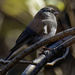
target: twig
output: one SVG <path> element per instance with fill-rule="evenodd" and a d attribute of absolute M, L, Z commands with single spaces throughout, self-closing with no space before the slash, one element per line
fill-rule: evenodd
<path fill-rule="evenodd" d="M 69 50 L 66 51 L 66 52 L 62 57 L 58 58 L 51 62 L 48 62 L 46 65 L 52 66 L 57 62 L 61 60 L 67 56 Z M 30 61 L 21 60 L 17 63 L 22 64 L 28 64 L 37 65 L 38 63 Z M 12 61 L 0 59 L 0 63 L 4 65 L 8 64 L 8 63 Z M 42 59 L 41 58 L 41 60 L 42 60 Z"/>
<path fill-rule="evenodd" d="M 53 45 L 49 45 L 50 46 L 45 48 L 44 52 L 43 52 L 44 54 L 42 54 L 34 60 L 32 61 L 36 63 L 36 62 L 38 63 L 41 62 L 43 58 L 43 60 L 46 54 L 50 53 L 52 49 L 58 46 L 62 43 L 74 36 L 73 35 L 68 36 L 56 42 Z M 36 66 L 35 65 L 31 65 L 31 64 L 27 66 L 27 68 L 23 71 L 22 75 L 29 75 Z M 64 54 L 65 55 L 59 58 L 55 59 L 54 61 L 51 62 L 51 63 L 47 63 L 46 65 L 53 66 L 57 62 L 63 59 L 64 59 L 63 57 L 66 57 L 68 53 L 67 53 L 67 51 L 69 51 L 69 47 L 66 48 L 67 50 L 66 53 Z M 51 49 L 51 50 L 50 49 Z M 62 49 L 63 50 L 63 49 Z M 45 55 L 44 55 L 45 54 Z"/>
<path fill-rule="evenodd" d="M 73 44 L 74 42 L 75 44 L 75 36 L 74 36 L 68 40 L 67 41 L 63 43 L 59 46 L 55 48 L 53 48 L 55 49 L 50 52 L 52 53 L 50 53 L 37 65 L 31 73 L 30 75 L 36 75 L 45 64 L 46 66 L 46 64 L 49 60 L 49 59 L 53 57 L 54 55 L 55 54 L 61 49 L 69 46 Z"/>
<path fill-rule="evenodd" d="M 46 64 L 46 65 L 51 66 L 52 66 L 57 62 L 63 59 L 68 55 L 69 51 L 69 48 L 68 50 L 69 46 L 66 51 L 64 55 L 63 56 L 58 58 L 51 62 Z"/>
<path fill-rule="evenodd" d="M 30 74 L 36 66 L 36 65 L 29 64 L 25 70 L 25 72 L 24 70 L 22 74 L 25 75 L 30 75 Z M 45 55 L 43 54 L 39 55 L 35 60 L 32 61 L 35 63 L 37 62 L 38 63 L 44 59 Z"/>
<path fill-rule="evenodd" d="M 21 64 L 31 64 L 36 65 L 38 64 L 31 61 L 20 60 L 18 63 Z M 0 63 L 4 65 L 5 65 L 11 62 L 11 60 L 6 60 L 0 59 Z"/>
<path fill-rule="evenodd" d="M 65 51 L 65 53 L 62 57 L 58 58 L 51 62 L 49 62 L 45 65 L 49 66 L 52 66 L 59 61 L 63 59 L 68 55 L 69 51 L 68 47 L 69 48 L 68 46 L 66 53 Z M 24 70 L 26 71 L 23 71 L 22 75 L 29 75 L 36 66 L 37 65 L 32 64 L 31 66 L 31 64 Z M 44 60 L 45 55 L 41 54 L 43 55 L 41 55 L 32 62 L 37 63 L 35 62 L 39 63 L 43 58 Z"/>
<path fill-rule="evenodd" d="M 36 50 L 42 46 L 46 45 L 47 44 L 55 41 L 60 39 L 69 35 L 71 35 L 75 34 L 75 27 L 73 28 L 71 28 L 56 34 L 56 35 L 52 37 L 48 37 L 48 38 L 40 41 L 31 46 L 23 51 L 18 55 L 9 63 L 4 67 L 0 73 L 0 75 L 5 75 L 8 70 L 10 69 L 16 64 L 23 58 L 32 52 Z"/>

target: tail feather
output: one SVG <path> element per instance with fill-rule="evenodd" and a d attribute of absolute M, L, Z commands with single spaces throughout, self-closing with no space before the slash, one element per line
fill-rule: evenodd
<path fill-rule="evenodd" d="M 11 57 L 12 53 L 13 54 L 12 50 L 9 55 L 4 59 L 7 60 Z"/>
<path fill-rule="evenodd" d="M 10 51 L 10 53 L 5 60 L 8 60 L 17 49 L 18 49 L 29 41 L 31 40 L 29 39 L 25 41 L 26 42 L 19 44 L 18 42 Z"/>
<path fill-rule="evenodd" d="M 22 46 L 20 45 L 17 46 L 16 44 L 10 51 L 10 54 L 4 59 L 7 60 L 8 60 L 16 50 L 20 47 Z"/>
<path fill-rule="evenodd" d="M 13 53 L 14 52 L 10 52 L 10 54 L 4 59 L 7 60 L 10 58 Z M 0 64 L 0 68 L 2 65 L 3 64 Z"/>

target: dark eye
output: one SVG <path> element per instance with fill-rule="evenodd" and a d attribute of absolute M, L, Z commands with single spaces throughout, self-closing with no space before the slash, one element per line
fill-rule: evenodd
<path fill-rule="evenodd" d="M 51 13 L 54 13 L 56 11 L 52 10 L 51 9 Z"/>

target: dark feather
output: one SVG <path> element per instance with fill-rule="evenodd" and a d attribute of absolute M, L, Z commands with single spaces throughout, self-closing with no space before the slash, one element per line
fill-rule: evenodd
<path fill-rule="evenodd" d="M 26 28 L 18 38 L 15 45 L 10 51 L 11 51 L 7 58 L 6 57 L 6 61 L 14 52 L 16 50 L 22 46 L 24 44 L 29 44 L 27 45 L 33 44 L 37 41 L 41 39 L 41 36 L 39 35 L 34 31 L 28 27 L 26 27 Z"/>
<path fill-rule="evenodd" d="M 37 33 L 28 27 L 26 27 L 26 28 L 21 34 L 18 38 L 16 42 L 16 44 L 21 44 L 19 43 L 27 41 L 27 39 L 31 38 L 29 37 L 33 37 L 39 34 L 37 34 Z"/>

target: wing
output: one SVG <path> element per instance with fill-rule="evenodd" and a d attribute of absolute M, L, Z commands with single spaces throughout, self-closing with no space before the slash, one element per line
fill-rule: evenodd
<path fill-rule="evenodd" d="M 16 44 L 18 44 L 24 41 L 24 42 L 28 40 L 27 39 L 31 38 L 33 35 L 33 37 L 37 35 L 37 33 L 28 27 L 26 27 L 26 28 L 21 34 L 18 38 L 16 42 Z"/>
<path fill-rule="evenodd" d="M 40 32 L 41 32 L 44 26 L 43 22 L 42 21 L 33 19 L 30 23 L 29 25 L 28 23 L 28 26 L 26 28 L 19 37 L 16 42 L 16 44 L 17 44 L 24 41 L 25 43 L 28 39 L 32 39 L 31 38 L 36 36 L 39 37 L 40 36 Z M 34 39 L 33 38 L 33 40 L 34 40 Z"/>
<path fill-rule="evenodd" d="M 26 28 L 21 34 L 18 38 L 16 42 L 16 45 L 12 48 L 10 53 L 6 59 L 4 60 L 10 59 L 12 54 L 15 52 L 16 52 L 16 50 L 24 44 L 31 44 L 29 45 L 33 44 L 41 39 L 42 37 L 36 33 L 36 32 L 32 30 L 28 27 L 26 27 Z"/>
<path fill-rule="evenodd" d="M 13 50 L 13 52 L 24 44 L 26 43 L 26 44 L 34 37 L 38 35 L 37 33 L 28 27 L 26 27 L 26 28 L 21 34 L 18 38 L 15 45 L 11 50 L 12 52 Z"/>

